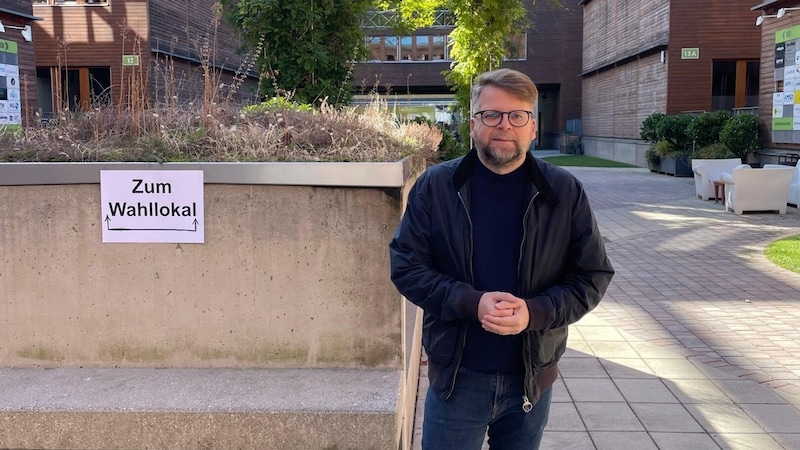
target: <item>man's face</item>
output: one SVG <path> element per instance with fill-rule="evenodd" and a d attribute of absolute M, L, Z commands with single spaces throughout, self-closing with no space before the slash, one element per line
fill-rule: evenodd
<path fill-rule="evenodd" d="M 536 136 L 536 122 L 532 116 L 527 124 L 521 127 L 516 127 L 511 124 L 507 114 L 503 114 L 500 123 L 495 126 L 486 126 L 482 121 L 480 115 L 470 118 L 470 134 L 478 151 L 479 158 L 485 166 L 494 172 L 501 174 L 509 173 L 522 165 L 531 143 Z M 492 86 L 486 86 L 481 92 L 473 111 L 486 111 L 490 110 L 502 112 L 518 111 L 532 111 L 532 105 L 511 95 L 502 89 Z"/>

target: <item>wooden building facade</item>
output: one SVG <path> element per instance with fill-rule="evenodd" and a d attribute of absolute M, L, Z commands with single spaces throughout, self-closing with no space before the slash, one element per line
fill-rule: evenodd
<path fill-rule="evenodd" d="M 582 119 L 583 143 L 587 153 L 646 167 L 644 153 L 648 146 L 640 140 L 639 131 L 642 121 L 653 112 L 672 114 L 719 110 L 745 111 L 757 107 L 760 57 L 760 35 L 753 24 L 758 14 L 751 11 L 752 0 L 711 0 L 700 3 L 690 0 L 644 0 L 633 2 L 622 0 L 583 0 L 583 106 Z"/>
<path fill-rule="evenodd" d="M 32 8 L 30 0 L 5 0 L 0 6 L 0 65 L 0 129 L 4 128 L 24 126 L 36 120 L 37 96 L 36 92 L 35 49 L 32 40 L 31 26 L 37 19 L 32 13 Z"/>
<path fill-rule="evenodd" d="M 527 73 L 536 84 L 540 94 L 537 115 L 539 130 L 536 145 L 541 148 L 557 148 L 570 119 L 579 119 L 581 112 L 581 82 L 580 78 L 582 19 L 578 0 L 564 0 L 562 9 L 547 2 L 540 2 L 528 7 L 529 28 L 516 37 L 516 50 L 503 65 Z M 448 53 L 448 35 L 453 29 L 454 21 L 446 11 L 441 11 L 433 27 L 416 30 L 408 36 L 399 36 L 379 17 L 368 18 L 363 24 L 371 55 L 368 61 L 356 64 L 352 82 L 356 94 L 365 94 L 374 90 L 391 93 L 398 104 L 425 105 L 442 109 L 454 103 L 453 93 L 446 84 L 443 72 L 449 69 L 452 62 Z"/>
<path fill-rule="evenodd" d="M 236 53 L 241 42 L 239 36 L 228 27 L 215 8 L 215 0 L 34 0 L 33 11 L 43 19 L 34 26 L 34 36 L 40 109 L 46 114 L 62 110 L 85 110 L 97 104 L 131 105 L 143 102 L 147 105 L 170 104 L 195 101 L 203 97 L 205 89 L 229 86 L 243 59 Z M 243 87 L 230 94 L 235 98 L 254 97 L 258 77 L 250 77 Z M 204 71 L 213 69 L 222 74 L 215 77 L 204 77 Z M 210 80 L 215 83 L 211 87 L 204 84 Z M 221 90 L 218 95 L 228 95 L 227 91 Z"/>
<path fill-rule="evenodd" d="M 798 48 L 800 42 L 800 1 L 773 0 L 754 5 L 752 9 L 759 14 L 761 65 L 758 115 L 762 148 L 760 162 L 797 162 L 800 151 L 800 110 L 797 106 L 800 102 L 800 55 Z"/>

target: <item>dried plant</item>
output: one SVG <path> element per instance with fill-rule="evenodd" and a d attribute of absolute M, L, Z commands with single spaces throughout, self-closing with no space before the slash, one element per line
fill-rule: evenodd
<path fill-rule="evenodd" d="M 301 110 L 297 108 L 267 108 L 255 114 L 249 113 L 247 109 L 230 105 L 217 105 L 210 117 L 201 101 L 178 108 L 174 105 L 137 111 L 108 106 L 98 106 L 91 111 L 71 115 L 70 120 L 26 128 L 20 133 L 0 135 L 0 161 L 326 161 L 392 161 L 414 154 L 430 160 L 434 158 L 442 134 L 438 127 L 398 120 L 377 96 L 371 104 L 361 109 L 337 109 L 323 103 L 319 109 Z"/>

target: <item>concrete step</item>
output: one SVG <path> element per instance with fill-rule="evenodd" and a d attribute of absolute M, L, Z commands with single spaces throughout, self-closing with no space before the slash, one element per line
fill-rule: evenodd
<path fill-rule="evenodd" d="M 161 448 L 388 449 L 397 447 L 397 419 L 401 372 L 396 370 L 332 369 L 216 369 L 86 368 L 20 369 L 0 368 L 0 448 Z"/>

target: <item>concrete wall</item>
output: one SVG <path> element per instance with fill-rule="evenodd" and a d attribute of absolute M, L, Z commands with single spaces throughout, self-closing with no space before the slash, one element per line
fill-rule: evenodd
<path fill-rule="evenodd" d="M 409 159 L 396 163 L 348 163 L 186 164 L 0 164 L 0 368 L 137 368 L 382 369 L 400 376 L 394 428 L 395 441 L 408 448 L 412 426 L 419 365 L 420 311 L 400 297 L 389 279 L 388 244 L 402 214 L 407 193 L 421 167 Z M 153 170 L 204 169 L 205 244 L 102 243 L 100 169 Z"/>
<path fill-rule="evenodd" d="M 650 148 L 650 144 L 640 140 L 619 138 L 600 138 L 588 136 L 581 137 L 584 154 L 611 160 L 635 165 L 641 167 L 648 167 L 645 156 L 645 152 Z"/>

